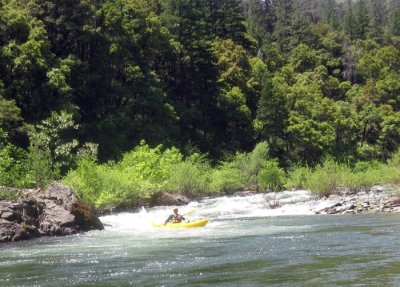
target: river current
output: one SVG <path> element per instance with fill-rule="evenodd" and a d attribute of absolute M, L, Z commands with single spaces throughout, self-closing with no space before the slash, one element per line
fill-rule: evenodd
<path fill-rule="evenodd" d="M 89 232 L 72 236 L 43 238 L 27 241 L 0 245 L 0 286 L 199 286 L 400 286 L 400 215 L 377 214 L 369 215 L 313 215 L 317 202 L 311 199 L 306 191 L 274 194 L 262 194 L 240 197 L 224 197 L 202 200 L 180 208 L 181 214 L 192 209 L 196 211 L 185 217 L 190 220 L 209 218 L 209 224 L 203 228 L 185 229 L 155 229 L 148 223 L 153 220 L 161 222 L 169 215 L 171 207 L 142 208 L 139 212 L 123 213 L 101 217 L 106 230 Z"/>

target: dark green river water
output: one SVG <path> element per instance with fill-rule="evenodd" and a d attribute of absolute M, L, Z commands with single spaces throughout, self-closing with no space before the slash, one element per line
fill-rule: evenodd
<path fill-rule="evenodd" d="M 210 217 L 210 222 L 205 228 L 187 229 L 154 229 L 148 223 L 149 215 L 143 212 L 120 214 L 101 218 L 107 225 L 105 231 L 96 231 L 74 236 L 49 238 L 0 245 L 0 286 L 193 286 L 400 286 L 400 215 L 327 215 L 255 216 L 247 217 L 243 213 L 239 217 L 235 213 L 217 212 L 217 206 L 208 203 L 209 210 L 200 210 L 203 206 L 198 206 L 197 217 Z M 166 207 L 148 211 L 158 217 L 167 213 Z"/>

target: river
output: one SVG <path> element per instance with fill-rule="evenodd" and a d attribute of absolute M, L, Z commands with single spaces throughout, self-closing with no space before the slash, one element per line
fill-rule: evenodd
<path fill-rule="evenodd" d="M 180 208 L 180 212 L 196 209 L 187 219 L 209 218 L 210 222 L 206 227 L 191 229 L 154 229 L 148 222 L 152 220 L 163 221 L 170 212 L 171 207 L 144 208 L 139 212 L 110 215 L 100 218 L 107 227 L 102 231 L 93 231 L 73 236 L 45 238 L 0 245 L 0 286 L 188 286 L 400 286 L 400 215 L 377 214 L 371 215 L 312 215 L 316 203 L 304 192 L 275 195 L 254 195 L 242 197 L 225 197 L 201 200 Z M 280 201 L 280 207 L 271 209 L 274 201 Z"/>

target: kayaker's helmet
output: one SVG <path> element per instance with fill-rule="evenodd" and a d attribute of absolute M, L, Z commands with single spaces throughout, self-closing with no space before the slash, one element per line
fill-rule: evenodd
<path fill-rule="evenodd" d="M 173 210 L 174 212 L 178 212 L 178 208 L 174 208 Z"/>

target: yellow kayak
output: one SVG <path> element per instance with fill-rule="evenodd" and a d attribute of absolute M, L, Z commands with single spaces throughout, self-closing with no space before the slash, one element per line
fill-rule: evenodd
<path fill-rule="evenodd" d="M 151 223 L 153 227 L 162 228 L 192 228 L 203 227 L 208 223 L 208 219 L 202 219 L 200 220 L 188 222 L 174 223 L 168 223 L 165 225 L 162 223 L 151 222 Z"/>

